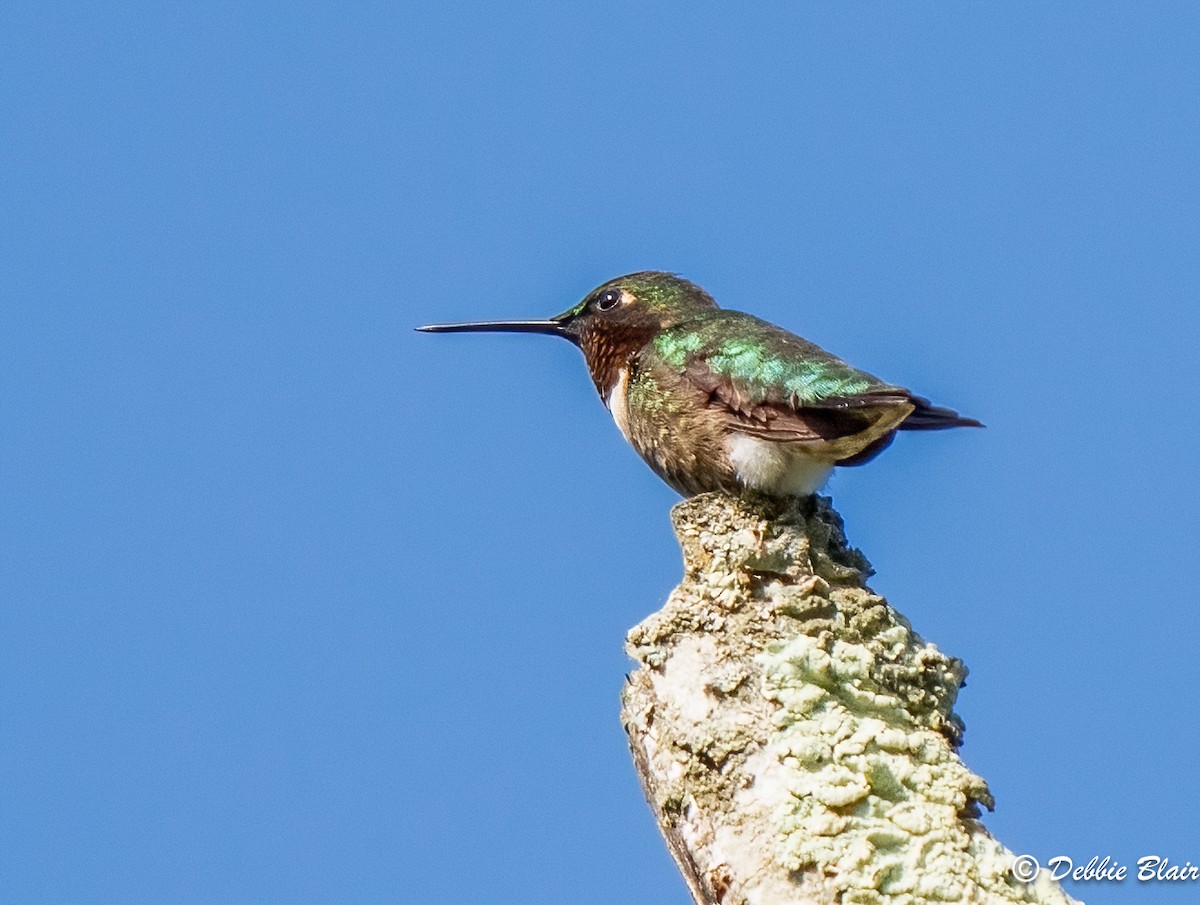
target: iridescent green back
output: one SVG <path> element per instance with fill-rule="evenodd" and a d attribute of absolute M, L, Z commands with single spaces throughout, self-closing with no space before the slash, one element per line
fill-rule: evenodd
<path fill-rule="evenodd" d="M 815 345 L 779 327 L 742 312 L 714 310 L 664 331 L 652 341 L 654 352 L 666 365 L 680 373 L 691 367 L 704 366 L 717 375 L 734 383 L 749 401 L 785 400 L 797 405 L 832 398 L 845 398 L 894 388 L 877 378 L 852 366 Z"/>

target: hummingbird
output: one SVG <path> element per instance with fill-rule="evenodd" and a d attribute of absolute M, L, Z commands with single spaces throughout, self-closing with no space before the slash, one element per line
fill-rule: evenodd
<path fill-rule="evenodd" d="M 722 308 L 699 286 L 670 272 L 646 271 L 624 275 L 598 286 L 571 309 L 547 320 L 497 321 L 426 325 L 416 329 L 426 332 L 505 332 L 546 334 L 567 339 L 581 349 L 595 387 L 621 433 L 656 474 L 685 498 L 707 491 L 756 491 L 774 497 L 809 496 L 823 487 L 835 466 L 857 466 L 869 461 L 890 445 L 897 431 L 981 427 L 981 423 L 856 368 L 797 335 L 747 313 Z"/>

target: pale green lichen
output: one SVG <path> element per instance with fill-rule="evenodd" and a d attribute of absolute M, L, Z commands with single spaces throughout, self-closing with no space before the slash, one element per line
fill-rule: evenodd
<path fill-rule="evenodd" d="M 779 856 L 787 870 L 833 867 L 834 884 L 848 903 L 906 902 L 908 896 L 929 897 L 935 890 L 922 889 L 922 879 L 932 872 L 957 882 L 938 886 L 947 901 L 962 901 L 968 885 L 980 888 L 982 879 L 969 852 L 970 835 L 962 820 L 974 814 L 973 802 L 991 802 L 985 783 L 962 764 L 943 732 L 950 714 L 910 706 L 903 667 L 922 670 L 917 658 L 904 656 L 912 648 L 881 638 L 854 644 L 800 634 L 762 654 L 764 696 L 779 707 L 772 716 L 777 729 L 766 745 L 790 771 L 786 785 L 792 796 L 780 804 L 777 815 Z M 1022 901 L 1023 886 L 1007 884 L 991 891 L 1013 901 Z M 880 656 L 894 668 L 889 691 L 880 687 Z M 943 698 L 952 701 L 960 671 L 944 672 L 948 687 Z"/>
<path fill-rule="evenodd" d="M 966 672 L 961 662 L 923 641 L 897 612 L 864 585 L 871 568 L 861 554 L 846 545 L 840 521 L 826 500 L 780 502 L 707 494 L 678 505 L 672 514 L 685 556 L 685 578 L 662 609 L 629 633 L 628 650 L 642 665 L 626 689 L 624 716 L 646 790 L 697 900 L 739 904 L 835 900 L 850 905 L 915 905 L 926 902 L 998 903 L 1071 901 L 1049 880 L 1021 885 L 1010 874 L 1011 855 L 988 835 L 978 819 L 979 806 L 993 804 L 987 786 L 956 755 L 964 728 L 952 708 Z"/>

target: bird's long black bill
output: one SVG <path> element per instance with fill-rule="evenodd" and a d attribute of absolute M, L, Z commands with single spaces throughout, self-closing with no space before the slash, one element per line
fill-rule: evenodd
<path fill-rule="evenodd" d="M 539 320 L 537 321 L 497 321 L 426 325 L 415 328 L 419 331 L 437 333 L 458 332 L 491 332 L 536 333 L 564 336 L 563 325 L 557 320 Z"/>

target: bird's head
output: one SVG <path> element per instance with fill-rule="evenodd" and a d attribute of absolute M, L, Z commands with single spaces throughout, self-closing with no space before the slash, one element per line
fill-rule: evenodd
<path fill-rule="evenodd" d="M 604 395 L 611 389 L 619 370 L 633 352 L 642 347 L 660 332 L 718 307 L 712 297 L 700 287 L 674 274 L 656 271 L 643 271 L 615 278 L 597 287 L 569 310 L 545 320 L 475 322 L 424 326 L 417 329 L 427 332 L 515 332 L 548 334 L 568 339 L 582 349 L 598 390 Z"/>

